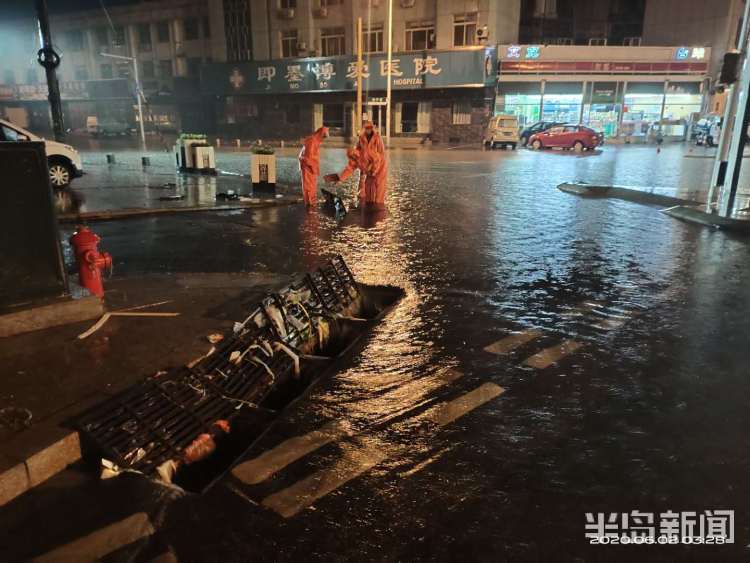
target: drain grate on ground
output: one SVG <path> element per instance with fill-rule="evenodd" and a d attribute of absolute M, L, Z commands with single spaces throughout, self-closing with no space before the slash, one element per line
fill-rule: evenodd
<path fill-rule="evenodd" d="M 245 412 L 262 410 L 270 396 L 284 386 L 306 384 L 321 364 L 305 370 L 307 354 L 323 354 L 336 338 L 343 320 L 358 316 L 362 305 L 361 291 L 342 257 L 338 256 L 326 265 L 294 282 L 280 292 L 266 296 L 242 323 L 237 323 L 211 353 L 190 367 L 180 368 L 148 378 L 85 413 L 75 421 L 75 425 L 102 456 L 121 467 L 152 474 L 163 464 L 173 462 L 177 468 L 196 462 L 199 450 L 209 456 L 222 431 L 231 433 L 232 420 Z"/>

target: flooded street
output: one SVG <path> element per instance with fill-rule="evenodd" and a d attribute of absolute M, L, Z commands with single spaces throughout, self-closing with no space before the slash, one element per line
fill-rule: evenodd
<path fill-rule="evenodd" d="M 342 254 L 360 282 L 401 286 L 407 293 L 345 370 L 290 406 L 284 416 L 241 460 L 264 473 L 255 480 L 239 469 L 221 478 L 205 495 L 180 498 L 167 510 L 161 536 L 182 560 L 327 560 L 335 553 L 340 560 L 484 560 L 633 561 L 632 549 L 644 560 L 746 560 L 748 556 L 748 415 L 747 361 L 742 341 L 750 328 L 746 241 L 672 220 L 654 208 L 621 201 L 580 199 L 556 190 L 557 183 L 574 180 L 659 188 L 661 193 L 688 198 L 709 180 L 711 159 L 685 157 L 682 146 L 668 146 L 659 154 L 651 147 L 605 147 L 599 156 L 533 152 L 391 151 L 390 188 L 386 211 L 354 209 L 341 221 L 324 209 L 307 213 L 302 206 L 121 221 L 96 225 L 120 276 L 149 272 L 256 271 L 291 273 L 313 268 L 334 254 Z M 688 550 L 687 546 L 589 546 L 585 534 L 585 513 L 695 511 L 735 509 L 737 544 Z M 323 173 L 344 168 L 344 150 L 324 149 Z M 294 183 L 292 151 L 280 159 L 281 181 Z M 221 154 L 218 166 L 241 172 L 241 155 Z"/>

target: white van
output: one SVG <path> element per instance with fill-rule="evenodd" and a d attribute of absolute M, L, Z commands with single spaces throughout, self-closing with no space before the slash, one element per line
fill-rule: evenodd
<path fill-rule="evenodd" d="M 45 147 L 49 169 L 50 182 L 53 188 L 63 188 L 69 185 L 73 178 L 80 177 L 83 173 L 82 163 L 80 155 L 72 146 L 54 141 L 43 139 L 24 129 L 7 121 L 0 119 L 0 142 L 35 141 L 45 142 Z"/>
<path fill-rule="evenodd" d="M 493 149 L 500 145 L 504 149 L 509 146 L 515 150 L 520 140 L 518 118 L 514 115 L 501 115 L 493 116 L 489 121 L 484 140 L 484 145 L 488 148 Z"/>

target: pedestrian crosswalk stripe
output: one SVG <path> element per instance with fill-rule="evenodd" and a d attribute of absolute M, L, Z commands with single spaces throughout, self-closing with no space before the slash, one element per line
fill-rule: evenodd
<path fill-rule="evenodd" d="M 271 449 L 248 461 L 241 463 L 232 469 L 232 475 L 248 484 L 257 484 L 268 478 L 281 469 L 310 453 L 332 442 L 351 434 L 350 428 L 341 421 L 332 421 L 320 428 L 302 436 L 298 436 L 288 439 Z"/>
<path fill-rule="evenodd" d="M 264 499 L 262 505 L 273 510 L 285 518 L 290 518 L 319 499 L 334 491 L 348 482 L 354 479 L 386 459 L 391 454 L 383 447 L 368 444 L 362 445 L 345 444 L 344 449 L 344 454 L 330 467 L 323 469 Z"/>
<path fill-rule="evenodd" d="M 147 514 L 142 511 L 113 524 L 109 525 L 33 559 L 33 563 L 63 563 L 67 562 L 76 563 L 83 561 L 95 561 L 125 546 L 154 533 L 154 529 Z"/>
<path fill-rule="evenodd" d="M 553 364 L 559 361 L 568 355 L 574 352 L 583 346 L 583 343 L 568 339 L 555 346 L 549 347 L 528 358 L 524 361 L 524 365 L 538 369 L 544 369 Z"/>
<path fill-rule="evenodd" d="M 355 443 L 342 444 L 343 455 L 330 467 L 320 470 L 284 489 L 268 496 L 262 501 L 262 505 L 273 510 L 285 518 L 290 518 L 323 497 L 364 473 L 388 458 L 403 452 L 401 447 L 388 444 L 373 436 L 357 438 Z M 446 403 L 442 403 L 427 413 L 427 418 L 442 427 L 454 421 L 503 393 L 505 389 L 493 383 L 485 383 L 458 398 Z"/>
<path fill-rule="evenodd" d="M 528 330 L 521 332 L 512 334 L 484 348 L 485 351 L 494 354 L 501 355 L 506 354 L 519 347 L 537 338 L 542 335 L 541 331 L 535 330 Z"/>

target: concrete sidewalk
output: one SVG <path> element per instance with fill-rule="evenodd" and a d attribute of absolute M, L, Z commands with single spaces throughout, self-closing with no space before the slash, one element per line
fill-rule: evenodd
<path fill-rule="evenodd" d="M 0 403 L 0 455 L 0 506 L 47 479 L 82 457 L 78 434 L 68 427 L 70 418 L 141 379 L 163 369 L 183 365 L 207 352 L 211 346 L 206 335 L 229 329 L 236 320 L 235 316 L 246 310 L 272 288 L 283 286 L 287 277 L 266 273 L 244 274 L 184 274 L 114 279 L 107 282 L 106 309 L 111 311 L 165 302 L 142 311 L 180 313 L 175 317 L 114 317 L 88 338 L 81 340 L 76 337 L 94 324 L 93 320 L 0 339 L 0 362 L 4 367 L 4 383 Z"/>

